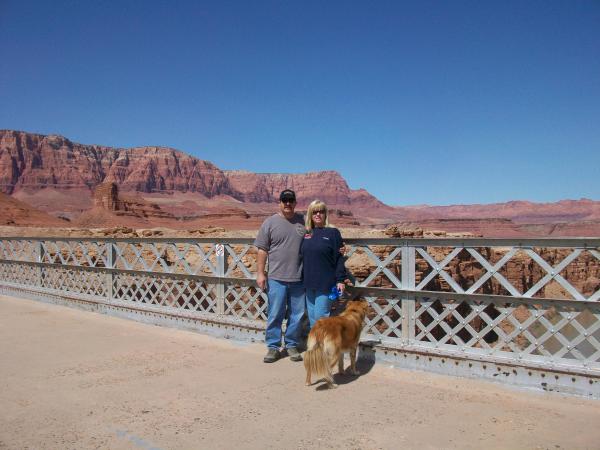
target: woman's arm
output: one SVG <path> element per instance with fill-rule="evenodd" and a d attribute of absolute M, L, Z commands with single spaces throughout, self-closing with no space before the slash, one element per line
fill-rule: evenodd
<path fill-rule="evenodd" d="M 339 286 L 341 283 L 345 288 L 344 281 L 347 277 L 347 273 L 345 265 L 345 256 L 339 251 L 344 247 L 344 243 L 340 233 L 338 229 L 334 229 L 335 238 L 335 243 L 334 247 L 335 255 L 334 254 L 335 262 L 335 275 L 337 284 L 339 288 L 343 291 L 344 288 Z"/>

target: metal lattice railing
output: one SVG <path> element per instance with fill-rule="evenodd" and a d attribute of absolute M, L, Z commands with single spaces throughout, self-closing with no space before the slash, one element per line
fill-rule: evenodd
<path fill-rule="evenodd" d="M 350 295 L 365 297 L 371 305 L 363 337 L 387 348 L 556 370 L 600 376 L 600 239 L 476 239 L 347 239 L 346 264 L 355 283 Z M 194 239 L 0 238 L 0 286 L 84 299 L 121 307 L 209 320 L 258 330 L 263 328 L 267 312 L 267 297 L 255 284 L 256 251 L 250 238 Z"/>

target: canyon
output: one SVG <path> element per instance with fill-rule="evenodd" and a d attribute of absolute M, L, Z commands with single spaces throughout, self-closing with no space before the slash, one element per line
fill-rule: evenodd
<path fill-rule="evenodd" d="M 289 187 L 298 193 L 298 210 L 304 210 L 312 199 L 319 198 L 330 206 L 332 223 L 345 227 L 382 228 L 394 224 L 407 229 L 416 228 L 454 232 L 465 232 L 488 237 L 541 236 L 600 236 L 600 202 L 586 199 L 543 203 L 520 201 L 485 205 L 421 206 L 388 206 L 364 189 L 351 189 L 345 179 L 336 170 L 294 174 L 256 173 L 240 170 L 222 170 L 209 161 L 196 158 L 176 149 L 155 146 L 124 148 L 80 144 L 58 135 L 44 135 L 12 130 L 0 130 L 0 190 L 4 195 L 0 199 L 1 223 L 25 226 L 45 225 L 83 227 L 124 225 L 134 227 L 154 226 L 178 229 L 188 229 L 211 225 L 234 229 L 256 229 L 266 217 L 276 211 L 279 191 Z"/>

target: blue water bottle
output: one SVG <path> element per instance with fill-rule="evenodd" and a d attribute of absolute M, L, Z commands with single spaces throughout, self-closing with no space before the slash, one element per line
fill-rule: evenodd
<path fill-rule="evenodd" d="M 337 300 L 341 295 L 341 291 L 336 287 L 338 286 L 333 286 L 331 289 L 330 293 L 328 296 L 329 299 L 333 301 Z"/>

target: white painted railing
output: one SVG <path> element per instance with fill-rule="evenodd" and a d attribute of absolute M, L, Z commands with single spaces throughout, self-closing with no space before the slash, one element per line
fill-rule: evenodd
<path fill-rule="evenodd" d="M 346 265 L 354 276 L 355 286 L 349 290 L 350 295 L 367 298 L 371 307 L 362 338 L 390 356 L 445 360 L 449 358 L 465 370 L 475 362 L 484 369 L 487 363 L 530 370 L 548 377 L 558 374 L 583 377 L 590 386 L 588 392 L 596 392 L 596 378 L 600 376 L 600 239 L 347 239 Z M 250 238 L 167 239 L 33 238 L 0 238 L 0 288 L 3 292 L 37 297 L 56 298 L 142 314 L 163 315 L 227 328 L 231 333 L 250 333 L 260 340 L 266 318 L 267 298 L 255 283 L 255 251 Z"/>

